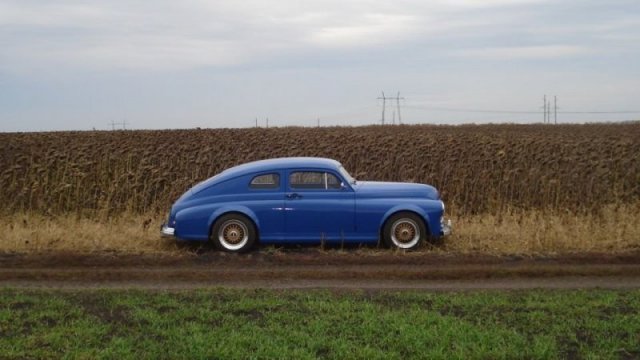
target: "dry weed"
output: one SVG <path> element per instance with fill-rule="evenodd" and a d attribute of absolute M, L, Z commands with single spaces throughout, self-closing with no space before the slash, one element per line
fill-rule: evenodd
<path fill-rule="evenodd" d="M 418 256 L 424 252 L 471 253 L 493 255 L 544 255 L 580 252 L 622 252 L 640 250 L 640 212 L 638 206 L 606 207 L 600 215 L 585 214 L 581 215 L 538 210 L 522 211 L 510 211 L 499 216 L 488 214 L 461 216 L 454 219 L 454 233 L 446 239 L 442 246 L 426 246 L 415 252 L 397 252 L 404 256 Z M 161 220 L 158 216 L 124 214 L 108 220 L 93 220 L 71 215 L 51 217 L 35 214 L 22 214 L 9 217 L 0 217 L 0 227 L 6 230 L 0 238 L 0 252 L 42 253 L 55 251 L 81 253 L 108 252 L 123 253 L 180 253 L 182 248 L 173 240 L 160 238 L 158 230 Z M 390 251 L 374 247 L 346 249 L 347 253 L 355 252 L 370 256 L 388 253 Z M 266 246 L 261 250 L 268 254 L 281 254 L 282 250 L 277 247 Z M 333 247 L 321 251 L 336 254 L 346 253 L 342 248 Z"/>
<path fill-rule="evenodd" d="M 0 217 L 0 227 L 6 229 L 0 238 L 0 251 L 9 252 L 38 253 L 54 251 L 65 251 L 79 253 L 104 252 L 127 253 L 144 253 L 165 252 L 177 249 L 175 241 L 159 238 L 159 221 L 153 221 L 158 227 L 150 227 L 146 222 L 150 216 L 125 214 L 106 220 L 99 221 L 72 215 L 63 215 L 52 217 L 31 213 L 24 213 L 12 216 Z"/>
<path fill-rule="evenodd" d="M 469 253 L 480 253 L 500 255 L 507 254 L 518 254 L 527 255 L 582 252 L 622 252 L 640 250 L 640 202 L 636 205 L 616 206 L 606 206 L 597 215 L 591 214 L 578 215 L 565 212 L 536 210 L 522 211 L 511 210 L 499 215 L 486 214 L 458 217 L 454 219 L 455 233 L 445 242 L 445 249 L 449 251 Z"/>

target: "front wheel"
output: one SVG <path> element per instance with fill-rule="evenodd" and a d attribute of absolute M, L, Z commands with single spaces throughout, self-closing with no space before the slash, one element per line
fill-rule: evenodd
<path fill-rule="evenodd" d="M 223 216 L 216 221 L 212 230 L 211 237 L 212 242 L 221 250 L 229 252 L 235 252 L 237 253 L 249 251 L 254 245 L 256 241 L 256 230 L 254 225 L 249 219 L 242 215 L 236 214 L 229 214 Z"/>
<path fill-rule="evenodd" d="M 402 212 L 392 215 L 386 222 L 383 229 L 383 238 L 386 245 L 393 248 L 408 250 L 417 248 L 427 237 L 427 231 L 423 220 L 417 214 L 406 212 Z"/>

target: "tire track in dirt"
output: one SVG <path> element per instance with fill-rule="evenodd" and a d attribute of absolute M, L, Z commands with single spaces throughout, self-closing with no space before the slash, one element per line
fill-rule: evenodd
<path fill-rule="evenodd" d="M 262 253 L 234 255 L 212 252 L 196 255 L 130 255 L 96 254 L 87 255 L 71 254 L 0 254 L 0 287 L 67 289 L 120 288 L 159 289 L 188 289 L 214 287 L 296 289 L 322 288 L 339 289 L 410 289 L 443 290 L 555 288 L 640 288 L 640 255 L 584 254 L 559 257 L 533 258 L 422 254 L 418 256 L 379 252 L 370 254 L 314 251 L 306 250 L 272 254 Z"/>
<path fill-rule="evenodd" d="M 498 290 L 553 289 L 636 289 L 640 288 L 640 277 L 585 277 L 567 276 L 565 277 L 539 278 L 511 278 L 468 280 L 354 280 L 350 279 L 316 280 L 301 279 L 289 280 L 274 279 L 257 281 L 232 281 L 228 280 L 205 282 L 148 281 L 150 280 L 91 282 L 81 281 L 0 281 L 0 286 L 25 289 L 74 290 L 114 289 L 129 290 L 188 290 L 214 288 L 249 289 L 311 290 L 316 289 L 347 290 L 410 290 L 443 291 Z"/>

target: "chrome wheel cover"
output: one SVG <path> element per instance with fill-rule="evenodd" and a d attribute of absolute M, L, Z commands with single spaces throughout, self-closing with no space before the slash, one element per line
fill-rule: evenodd
<path fill-rule="evenodd" d="M 225 248 L 229 250 L 238 250 L 244 247 L 247 243 L 249 239 L 249 234 L 248 229 L 244 222 L 238 220 L 232 219 L 224 222 L 220 227 L 218 233 L 218 239 L 220 244 Z"/>
<path fill-rule="evenodd" d="M 403 249 L 407 249 L 412 248 L 417 245 L 420 239 L 420 229 L 417 223 L 413 220 L 409 218 L 402 218 L 397 220 L 392 224 L 391 229 L 391 239 L 394 245 L 399 248 Z"/>

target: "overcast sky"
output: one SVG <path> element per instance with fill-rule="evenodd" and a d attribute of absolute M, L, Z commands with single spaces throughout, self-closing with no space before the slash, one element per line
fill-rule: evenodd
<path fill-rule="evenodd" d="M 379 122 L 382 110 L 381 91 L 392 97 L 400 91 L 402 120 L 407 123 L 518 122 L 542 122 L 542 113 L 493 113 L 474 110 L 541 112 L 543 94 L 558 96 L 559 111 L 640 111 L 640 0 L 546 0 L 294 1 L 165 1 L 62 1 L 0 0 L 0 131 L 109 129 L 108 123 L 126 121 L 131 128 L 252 127 L 257 116 L 262 126 L 268 116 L 271 126 L 314 126 L 319 117 L 322 125 L 359 125 Z M 559 122 L 640 119 L 640 113 L 612 114 L 558 114 Z M 386 111 L 388 122 L 395 118 L 395 102 Z"/>

